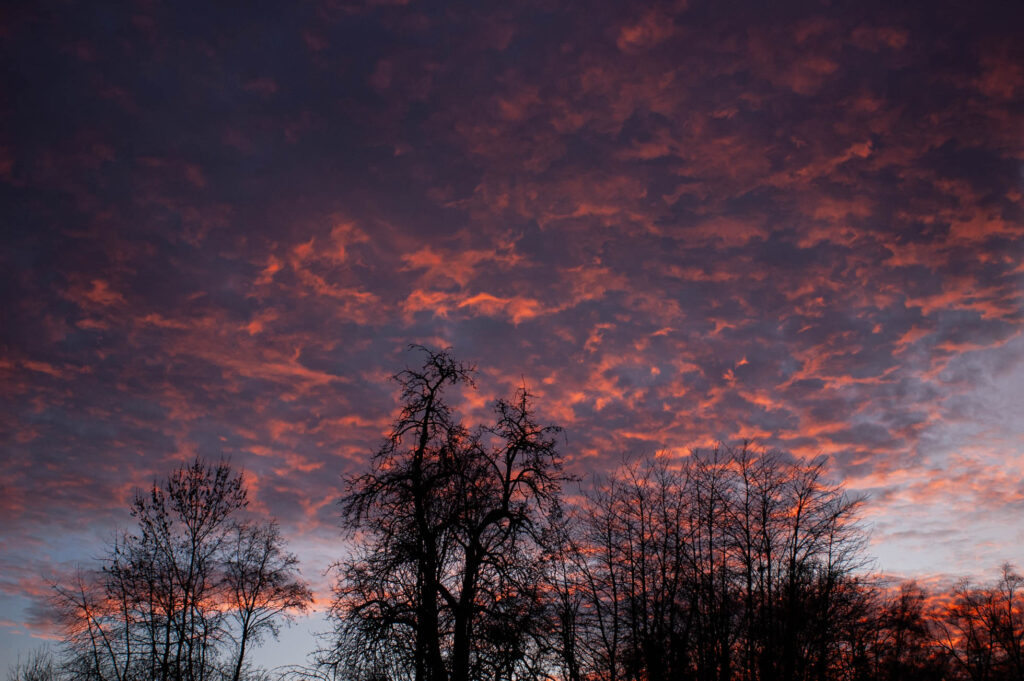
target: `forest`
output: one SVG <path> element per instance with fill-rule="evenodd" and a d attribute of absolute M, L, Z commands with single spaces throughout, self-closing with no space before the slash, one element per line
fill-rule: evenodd
<path fill-rule="evenodd" d="M 885 579 L 867 551 L 869 529 L 861 515 L 867 499 L 851 495 L 827 476 L 826 459 L 806 460 L 745 444 L 692 451 L 683 457 L 656 454 L 627 460 L 606 475 L 578 479 L 565 467 L 562 430 L 541 420 L 528 389 L 493 402 L 493 419 L 477 426 L 462 421 L 452 391 L 474 388 L 474 369 L 446 352 L 419 348 L 423 363 L 396 374 L 400 406 L 390 431 L 359 473 L 339 481 L 339 544 L 328 614 L 331 626 L 304 665 L 262 670 L 251 661 L 252 650 L 313 606 L 313 594 L 276 522 L 242 520 L 249 498 L 241 475 L 226 461 L 193 460 L 137 495 L 130 511 L 136 524 L 103 549 L 103 559 L 54 584 L 50 606 L 63 632 L 61 643 L 10 668 L 9 681 L 257 681 L 514 681 L 711 681 L 1024 680 L 1024 577 L 1007 563 L 982 583 L 963 580 L 944 589 Z"/>

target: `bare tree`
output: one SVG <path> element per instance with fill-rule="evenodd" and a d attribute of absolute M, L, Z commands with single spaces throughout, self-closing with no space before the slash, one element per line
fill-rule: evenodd
<path fill-rule="evenodd" d="M 875 650 L 875 678 L 916 680 L 940 680 L 948 677 L 948 670 L 942 659 L 936 655 L 937 649 L 933 643 L 934 631 L 926 608 L 928 595 L 916 581 L 909 581 L 899 585 L 895 592 L 878 609 L 876 619 L 878 634 Z"/>
<path fill-rule="evenodd" d="M 7 681 L 57 681 L 59 672 L 52 653 L 47 647 L 32 652 L 24 661 L 20 659 L 8 669 Z"/>
<path fill-rule="evenodd" d="M 993 638 L 1002 652 L 1002 665 L 1007 676 L 1019 681 L 1024 679 L 1024 579 L 1010 563 L 1002 565 L 1000 576 L 992 589 L 993 595 L 992 612 L 987 615 L 993 632 Z"/>
<path fill-rule="evenodd" d="M 686 607 L 692 595 L 685 590 L 691 582 L 688 552 L 692 544 L 691 520 L 685 502 L 685 491 L 690 481 L 688 468 L 671 468 L 665 459 L 648 459 L 623 467 L 590 495 L 582 530 L 579 566 L 585 605 L 580 630 L 590 632 L 590 641 L 584 644 L 591 673 L 610 680 L 644 677 L 652 679 L 674 678 L 690 665 L 693 612 Z"/>
<path fill-rule="evenodd" d="M 265 635 L 278 636 L 282 619 L 292 619 L 296 613 L 306 611 L 312 600 L 312 593 L 306 584 L 296 579 L 298 560 L 294 554 L 286 553 L 278 524 L 272 522 L 263 524 L 237 524 L 232 528 L 224 560 L 224 576 L 231 616 L 236 624 L 231 630 L 236 646 L 235 663 L 231 681 L 240 681 L 248 644 L 259 644 Z"/>
<path fill-rule="evenodd" d="M 298 578 L 295 558 L 285 552 L 276 525 L 240 524 L 234 516 L 248 504 L 241 476 L 232 472 L 226 461 L 211 467 L 198 459 L 176 470 L 164 481 L 137 495 L 131 510 L 139 526 L 135 533 L 123 533 L 113 546 L 99 571 L 79 571 L 75 578 L 54 586 L 54 601 L 64 624 L 70 664 L 82 678 L 122 681 L 204 681 L 229 676 L 237 681 L 243 667 L 247 645 L 258 642 L 264 632 L 276 633 L 276 621 L 291 609 L 303 609 L 311 599 L 310 591 Z"/>
<path fill-rule="evenodd" d="M 1010 564 L 1002 566 L 1000 577 L 988 586 L 975 586 L 965 579 L 958 583 L 947 606 L 935 614 L 934 621 L 938 634 L 937 643 L 946 654 L 961 677 L 974 681 L 1024 681 L 1022 654 L 1024 647 L 1024 580 Z"/>
<path fill-rule="evenodd" d="M 527 391 L 521 389 L 512 400 L 497 400 L 494 424 L 470 430 L 462 425 L 445 399 L 445 388 L 472 384 L 472 368 L 454 360 L 448 352 L 419 349 L 426 356 L 422 368 L 405 370 L 395 377 L 401 387 L 402 409 L 387 439 L 372 459 L 370 472 L 350 479 L 342 505 L 345 524 L 356 544 L 352 558 L 341 563 L 333 612 L 336 618 L 336 645 L 320 658 L 323 663 L 364 679 L 415 679 L 419 681 L 465 681 L 478 678 L 511 679 L 528 673 L 548 646 L 547 593 L 541 587 L 547 567 L 547 549 L 553 538 L 550 519 L 557 515 L 563 473 L 554 438 L 558 428 L 537 424 Z"/>
<path fill-rule="evenodd" d="M 589 675 L 610 681 L 641 679 L 697 679 L 709 681 L 831 678 L 845 651 L 844 628 L 862 607 L 860 595 L 866 587 L 853 576 L 862 566 L 862 534 L 856 522 L 859 500 L 846 497 L 840 488 L 823 481 L 823 462 L 801 463 L 775 453 L 719 448 L 674 459 L 658 457 L 622 467 L 589 497 L 579 532 L 576 580 L 585 595 L 574 625 L 584 640 L 576 648 L 584 652 Z"/>

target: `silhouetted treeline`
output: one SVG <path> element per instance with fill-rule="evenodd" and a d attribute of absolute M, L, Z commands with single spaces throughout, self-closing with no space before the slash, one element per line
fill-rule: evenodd
<path fill-rule="evenodd" d="M 424 364 L 395 375 L 401 390 L 401 412 L 365 472 L 347 479 L 340 506 L 348 556 L 336 564 L 330 630 L 308 665 L 278 673 L 278 677 L 347 681 L 496 681 L 526 679 L 573 681 L 1024 681 L 1024 579 L 1008 564 L 990 584 L 961 582 L 949 591 L 929 592 L 914 582 L 889 584 L 871 574 L 859 512 L 863 503 L 826 478 L 823 460 L 803 461 L 778 452 L 722 447 L 677 456 L 657 455 L 625 463 L 567 499 L 557 427 L 539 422 L 526 389 L 494 404 L 492 421 L 472 428 L 461 421 L 447 391 L 473 388 L 473 369 L 444 352 L 421 349 Z M 233 514 L 245 506 L 245 490 L 226 464 L 211 467 L 196 460 L 137 498 L 132 509 L 140 528 L 115 541 L 101 570 L 54 587 L 67 638 L 57 658 L 39 654 L 10 672 L 13 680 L 79 679 L 192 681 L 274 677 L 247 664 L 246 649 L 312 600 L 275 525 L 239 522 Z"/>
<path fill-rule="evenodd" d="M 731 679 L 821 679 L 835 677 L 849 646 L 843 624 L 856 617 L 863 593 L 856 570 L 863 565 L 861 532 L 855 521 L 859 502 L 823 481 L 821 463 L 800 464 L 775 455 L 718 449 L 673 460 L 653 459 L 626 467 L 589 497 L 575 529 L 567 558 L 571 566 L 562 585 L 578 635 L 568 656 L 586 678 L 724 681 Z"/>
<path fill-rule="evenodd" d="M 562 498 L 563 475 L 553 427 L 537 423 L 527 391 L 495 403 L 493 423 L 468 428 L 445 397 L 447 388 L 471 385 L 473 370 L 444 352 L 424 351 L 424 366 L 397 374 L 402 396 L 402 411 L 366 473 L 350 479 L 341 508 L 354 550 L 339 566 L 332 615 L 336 625 L 307 676 L 358 681 L 453 681 L 551 678 L 569 681 L 844 681 L 914 679 L 1021 680 L 1021 644 L 1024 637 L 1024 603 L 1019 592 L 1020 578 L 1008 567 L 997 584 L 979 589 L 963 583 L 953 594 L 928 596 L 912 582 L 893 591 L 869 574 L 859 510 L 863 502 L 826 479 L 823 461 L 801 461 L 780 453 L 721 447 L 677 457 L 655 456 L 621 466 L 571 503 Z"/>
<path fill-rule="evenodd" d="M 1021 681 L 1024 638 L 1024 579 L 1007 564 L 996 581 L 979 587 L 963 581 L 950 592 L 927 592 L 913 581 L 895 585 L 868 574 L 864 550 L 865 532 L 856 520 L 860 503 L 823 479 L 822 462 L 800 463 L 777 453 L 719 449 L 675 459 L 651 458 L 622 467 L 578 508 L 570 539 L 552 582 L 557 596 L 551 599 L 568 632 L 560 677 L 572 680 L 649 681 L 819 681 L 920 680 Z"/>

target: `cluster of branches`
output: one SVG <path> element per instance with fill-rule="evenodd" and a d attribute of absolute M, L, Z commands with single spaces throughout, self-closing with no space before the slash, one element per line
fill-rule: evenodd
<path fill-rule="evenodd" d="M 1024 681 L 1024 579 L 1007 564 L 996 582 L 979 587 L 964 580 L 950 591 L 928 593 L 913 581 L 893 586 L 868 574 L 864 548 L 866 534 L 856 518 L 862 499 L 850 498 L 823 478 L 822 462 L 797 462 L 778 453 L 720 449 L 676 459 L 652 458 L 625 466 L 585 498 L 562 554 L 563 566 L 552 582 L 565 634 L 560 678 L 571 680 L 830 681 Z"/>
<path fill-rule="evenodd" d="M 277 636 L 281 620 L 307 608 L 312 599 L 311 591 L 298 577 L 296 556 L 287 552 L 277 524 L 240 521 L 237 516 L 247 505 L 247 494 L 241 478 L 224 462 L 211 466 L 197 459 L 135 498 L 131 509 L 138 528 L 120 535 L 97 571 L 79 571 L 72 579 L 54 585 L 54 604 L 65 630 L 64 657 L 55 668 L 64 678 L 101 681 L 238 681 L 248 675 L 247 652 L 267 635 Z"/>
<path fill-rule="evenodd" d="M 963 583 L 941 606 L 925 607 L 925 596 L 917 585 L 905 585 L 894 595 L 866 571 L 865 531 L 857 519 L 862 502 L 825 478 L 823 461 L 799 461 L 780 453 L 720 448 L 673 458 L 657 456 L 626 464 L 570 504 L 561 499 L 562 471 L 553 427 L 537 423 L 526 391 L 496 403 L 493 423 L 470 430 L 462 424 L 444 394 L 448 387 L 472 384 L 472 370 L 445 353 L 426 351 L 423 367 L 396 375 L 402 390 L 402 411 L 366 474 L 349 479 L 341 508 L 355 551 L 339 564 L 332 611 L 335 626 L 305 677 L 359 681 L 445 681 L 537 679 L 576 681 L 845 681 L 915 679 L 1022 680 L 1020 663 L 1024 629 L 1019 577 L 1008 568 L 997 586 L 980 589 Z"/>
<path fill-rule="evenodd" d="M 890 637 L 906 630 L 906 640 L 900 640 L 885 661 L 898 669 L 917 670 L 923 657 L 927 666 L 950 670 L 947 678 L 967 679 L 971 681 L 1024 681 L 1024 578 L 1010 564 L 1004 564 L 998 578 L 989 584 L 977 586 L 964 579 L 948 594 L 939 595 L 939 604 L 927 610 L 922 607 L 927 595 L 915 583 L 904 585 L 898 598 L 885 609 Z M 897 619 L 900 626 L 894 628 L 891 621 L 905 616 L 905 621 Z"/>
<path fill-rule="evenodd" d="M 537 678 L 548 655 L 548 634 L 553 627 L 544 591 L 556 520 L 560 516 L 559 493 L 564 477 L 555 444 L 558 429 L 536 423 L 526 390 L 495 404 L 493 423 L 470 430 L 460 423 L 443 395 L 447 387 L 472 384 L 472 369 L 444 353 L 428 352 L 422 368 L 399 373 L 403 408 L 388 438 L 374 456 L 369 473 L 350 479 L 341 509 L 355 547 L 350 559 L 338 564 L 339 575 L 332 612 L 337 623 L 333 644 L 319 653 L 319 672 L 332 678 L 467 681 L 471 679 Z"/>
<path fill-rule="evenodd" d="M 719 449 L 675 459 L 657 458 L 626 466 L 589 496 L 566 553 L 569 567 L 559 585 L 566 614 L 576 635 L 565 655 L 569 678 L 723 681 L 727 679 L 792 680 L 833 678 L 847 651 L 843 624 L 856 618 L 863 590 L 856 576 L 863 565 L 863 535 L 855 520 L 860 500 L 848 498 L 839 488 L 824 481 L 822 462 L 800 463 L 775 454 L 755 454 L 745 448 L 735 452 Z"/>

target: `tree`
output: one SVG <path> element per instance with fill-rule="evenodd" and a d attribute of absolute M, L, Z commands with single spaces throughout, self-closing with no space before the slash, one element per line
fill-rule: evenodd
<path fill-rule="evenodd" d="M 915 680 L 935 680 L 947 678 L 947 670 L 941 659 L 935 655 L 936 649 L 932 644 L 934 634 L 926 611 L 927 593 L 916 581 L 901 583 L 895 592 L 879 609 L 875 618 L 879 634 L 875 654 L 877 661 L 874 678 Z"/>
<path fill-rule="evenodd" d="M 937 640 L 961 678 L 977 681 L 1024 681 L 1024 580 L 1010 564 L 1004 564 L 999 579 L 988 586 L 973 586 L 966 578 L 957 584 L 947 605 L 935 614 L 934 620 L 938 633 Z"/>
<path fill-rule="evenodd" d="M 8 669 L 7 681 L 56 681 L 58 677 L 58 670 L 51 651 L 47 648 L 32 652 L 25 661 L 19 660 Z"/>
<path fill-rule="evenodd" d="M 383 445 L 374 454 L 369 471 L 348 480 L 342 503 L 342 516 L 353 545 L 351 558 L 341 562 L 332 613 L 336 620 L 335 645 L 323 654 L 321 662 L 355 678 L 430 681 L 466 681 L 479 678 L 510 679 L 526 674 L 550 648 L 549 595 L 541 586 L 550 563 L 547 559 L 556 536 L 551 521 L 558 516 L 561 484 L 565 480 L 556 446 L 557 427 L 539 425 L 533 413 L 530 394 L 523 388 L 510 400 L 496 400 L 493 424 L 468 430 L 447 402 L 445 390 L 455 386 L 473 387 L 473 368 L 455 360 L 449 352 L 416 348 L 425 355 L 421 369 L 406 369 L 394 377 L 401 387 L 401 411 Z"/>
<path fill-rule="evenodd" d="M 213 466 L 198 459 L 172 473 L 165 481 L 136 496 L 131 512 L 139 525 L 134 533 L 126 532 L 117 539 L 98 572 L 78 572 L 74 578 L 54 587 L 54 600 L 65 627 L 65 642 L 70 653 L 69 663 L 79 677 L 106 680 L 202 681 L 227 677 L 237 681 L 244 666 L 247 646 L 258 641 L 266 631 L 276 635 L 276 619 L 307 607 L 313 596 L 298 576 L 295 557 L 285 552 L 276 524 L 241 523 L 236 517 L 248 503 L 241 476 L 232 472 L 226 461 Z"/>
<path fill-rule="evenodd" d="M 582 512 L 572 557 L 577 576 L 577 589 L 583 594 L 575 627 L 579 634 L 580 664 L 587 669 L 583 676 L 615 681 L 619 679 L 647 678 L 652 679 L 679 678 L 691 668 L 693 613 L 686 605 L 693 595 L 685 590 L 692 584 L 688 553 L 692 539 L 686 492 L 690 479 L 688 469 L 671 467 L 663 457 L 625 465 L 592 491 Z"/>
<path fill-rule="evenodd" d="M 715 681 L 837 678 L 836 671 L 847 652 L 846 632 L 863 611 L 863 594 L 871 587 L 854 576 L 863 565 L 861 534 L 856 522 L 859 499 L 849 499 L 840 488 L 823 481 L 823 462 L 798 462 L 777 453 L 719 448 L 676 459 L 658 457 L 623 466 L 591 494 L 582 513 L 575 556 L 576 584 L 585 594 L 573 623 L 582 639 L 572 654 L 589 667 L 583 675 L 610 681 L 688 679 Z"/>
<path fill-rule="evenodd" d="M 230 629 L 236 644 L 235 663 L 231 681 L 240 681 L 249 642 L 259 644 L 265 635 L 278 636 L 282 617 L 290 617 L 293 612 L 304 611 L 312 600 L 312 593 L 304 583 L 296 579 L 298 560 L 296 555 L 284 552 L 284 543 L 276 522 L 262 524 L 236 524 L 232 530 L 224 562 L 224 577 L 230 610 L 235 626 Z"/>

